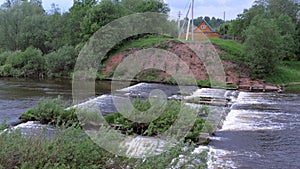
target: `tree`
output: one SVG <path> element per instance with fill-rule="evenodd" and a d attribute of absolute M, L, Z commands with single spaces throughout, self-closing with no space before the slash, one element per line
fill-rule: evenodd
<path fill-rule="evenodd" d="M 93 6 L 87 11 L 86 15 L 81 23 L 81 26 L 83 41 L 85 41 L 91 37 L 98 29 L 114 20 L 127 15 L 135 13 L 154 12 L 156 12 L 166 14 L 170 11 L 168 5 L 161 0 L 125 0 L 119 1 L 103 0 L 98 4 L 94 6 Z"/>
<path fill-rule="evenodd" d="M 282 39 L 281 47 L 281 51 L 280 54 L 283 59 L 287 60 L 291 60 L 295 59 L 295 55 L 298 48 L 298 44 L 296 43 L 297 37 L 296 26 L 294 22 L 293 24 L 292 18 L 287 15 L 282 14 L 276 19 L 276 23 L 277 23 L 280 35 Z"/>
<path fill-rule="evenodd" d="M 89 10 L 86 15 L 81 24 L 82 34 L 83 40 L 85 41 L 89 39 L 98 29 L 114 20 L 124 16 L 123 10 L 119 8 L 117 3 L 115 3 L 110 0 L 102 0 L 101 3 L 89 9 Z"/>
<path fill-rule="evenodd" d="M 44 14 L 44 11 L 39 7 L 32 3 L 26 2 L 22 2 L 24 3 L 14 5 L 11 7 L 5 10 L 0 10 L 0 48 L 4 49 L 5 50 L 23 50 L 30 46 L 30 44 L 28 45 L 23 42 L 27 40 L 26 39 L 22 39 L 22 37 L 27 37 L 28 36 L 24 36 L 24 33 L 29 33 L 26 31 L 32 31 L 32 29 L 23 29 L 23 27 L 27 27 L 28 28 L 29 23 L 26 22 L 26 18 L 33 17 Z M 31 25 L 31 27 L 38 27 L 41 25 Z"/>
<path fill-rule="evenodd" d="M 170 10 L 170 9 L 166 3 L 163 2 L 165 1 L 159 0 L 122 0 L 121 3 L 124 8 L 127 9 L 128 14 L 133 13 L 153 12 L 155 12 L 167 14 Z"/>
<path fill-rule="evenodd" d="M 269 9 L 271 14 L 275 17 L 279 17 L 281 15 L 287 15 L 292 18 L 293 22 L 295 22 L 299 19 L 297 19 L 297 15 L 300 9 L 299 3 L 298 5 L 294 0 L 269 0 Z"/>
<path fill-rule="evenodd" d="M 275 67 L 281 63 L 282 59 L 280 54 L 282 49 L 281 46 L 282 40 L 279 29 L 274 19 L 269 18 L 264 15 L 257 15 L 253 20 L 248 28 L 245 32 L 247 38 L 244 43 L 244 54 L 246 63 L 248 64 L 252 73 L 252 77 L 257 78 L 262 78 L 274 72 Z"/>
<path fill-rule="evenodd" d="M 233 31 L 232 32 L 235 36 L 240 37 L 243 42 L 246 38 L 244 31 L 248 28 L 251 23 L 252 20 L 255 16 L 260 15 L 265 13 L 265 7 L 260 5 L 254 5 L 253 7 L 248 10 L 249 9 L 245 9 L 243 13 L 244 14 L 239 14 L 237 18 L 232 24 Z"/>

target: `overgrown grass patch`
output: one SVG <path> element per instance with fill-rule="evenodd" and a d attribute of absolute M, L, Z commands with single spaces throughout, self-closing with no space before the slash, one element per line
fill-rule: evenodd
<path fill-rule="evenodd" d="M 41 133 L 38 135 L 22 135 L 20 130 L 2 133 L 0 139 L 0 147 L 1 145 L 0 154 L 0 163 L 3 168 L 73 168 L 102 168 L 113 155 L 105 151 L 92 142 L 84 133 L 83 131 L 77 128 L 69 127 L 71 128 L 64 129 L 53 139 L 48 139 L 46 135 Z"/>
<path fill-rule="evenodd" d="M 212 44 L 213 44 L 219 47 L 227 53 L 222 54 L 219 56 L 223 59 L 227 59 L 236 61 L 240 62 L 242 59 L 242 54 L 243 50 L 242 45 L 239 41 L 231 40 L 226 40 L 218 38 L 211 38 L 210 40 Z"/>
<path fill-rule="evenodd" d="M 158 45 L 163 42 L 171 40 L 174 40 L 174 38 L 162 36 L 156 36 L 152 35 L 154 36 L 147 36 L 137 39 L 126 42 L 123 43 L 119 49 L 112 53 L 116 53 L 120 52 L 125 51 L 131 48 L 137 48 L 152 47 L 156 45 Z M 166 48 L 166 46 L 161 46 L 161 48 Z"/>
<path fill-rule="evenodd" d="M 269 83 L 281 85 L 289 85 L 289 83 L 300 83 L 300 62 L 298 61 L 287 61 L 282 64 L 282 65 L 277 67 L 274 74 L 269 76 L 265 78 L 266 82 Z"/>
<path fill-rule="evenodd" d="M 189 162 L 182 164 L 183 168 L 196 160 L 202 162 L 195 164 L 198 168 L 206 168 L 206 152 L 199 154 L 192 154 L 200 133 L 203 129 L 205 124 L 205 120 L 199 116 L 195 109 L 185 106 L 178 101 L 172 101 L 161 105 L 155 105 L 161 101 L 157 98 L 153 103 L 148 100 L 144 101 L 140 99 L 136 99 L 133 103 L 134 107 L 140 111 L 151 114 L 141 114 L 133 117 L 124 117 L 123 114 L 118 113 L 107 115 L 105 118 L 108 123 L 117 130 L 121 130 L 125 134 L 139 134 L 143 136 L 156 136 L 164 132 L 173 127 L 175 122 L 180 123 L 180 127 L 172 131 L 178 131 L 178 129 L 186 128 L 188 125 L 193 124 L 189 129 L 185 136 L 186 140 L 182 139 L 172 149 L 168 150 L 157 156 L 153 157 L 137 159 L 132 159 L 125 157 L 119 157 L 106 151 L 94 143 L 83 131 L 79 125 L 73 110 L 65 110 L 66 104 L 62 102 L 60 98 L 54 99 L 44 99 L 39 102 L 38 106 L 33 108 L 26 113 L 26 116 L 32 118 L 32 120 L 39 120 L 49 124 L 60 124 L 55 127 L 59 131 L 54 137 L 49 138 L 41 131 L 41 135 L 22 135 L 21 130 L 10 131 L 4 132 L 0 138 L 0 163 L 0 167 L 7 168 L 129 168 L 153 168 L 154 165 L 157 168 L 171 168 L 177 164 L 179 155 L 185 155 Z M 128 119 L 136 118 L 133 121 L 137 121 L 145 116 L 151 119 L 149 122 L 134 122 Z M 182 119 L 178 120 L 180 110 L 185 113 Z M 157 106 L 152 110 L 154 114 L 151 113 L 151 106 Z M 208 111 L 205 108 L 200 111 Z M 127 112 L 129 116 L 133 112 Z M 192 119 L 188 117 L 197 117 Z"/>
<path fill-rule="evenodd" d="M 218 38 L 211 38 L 210 41 L 215 45 L 216 45 L 227 52 L 233 55 L 240 56 L 242 53 L 242 45 L 239 41 L 233 40 L 226 40 Z"/>
<path fill-rule="evenodd" d="M 43 124 L 46 124 L 59 125 L 68 123 L 70 125 L 74 124 L 78 124 L 78 122 L 77 117 L 75 113 L 75 109 L 65 109 L 68 107 L 66 103 L 62 101 L 60 97 L 53 99 L 42 99 L 39 101 L 37 106 L 30 109 L 28 111 L 21 115 L 20 119 L 24 120 L 25 121 L 39 121 Z"/>
<path fill-rule="evenodd" d="M 156 136 L 162 134 L 172 127 L 179 118 L 180 111 L 184 111 L 186 118 L 189 118 L 190 115 L 193 120 L 193 124 L 186 134 L 186 140 L 190 140 L 194 142 L 199 142 L 199 135 L 203 128 L 206 121 L 198 115 L 195 109 L 190 108 L 184 105 L 178 101 L 171 101 L 166 104 L 164 108 L 155 108 L 155 113 L 151 112 L 149 100 L 145 101 L 137 100 L 133 103 L 136 108 L 141 111 L 140 113 L 147 113 L 145 114 L 137 114 L 135 113 L 133 117 L 126 118 L 127 113 L 129 117 L 131 113 L 125 112 L 125 116 L 120 113 L 116 113 L 108 115 L 105 118 L 107 122 L 117 130 L 121 131 L 125 134 L 131 135 L 132 134 L 136 134 L 144 136 Z M 154 119 L 149 122 L 137 122 L 141 118 L 147 118 Z M 184 125 L 180 127 L 190 127 L 185 125 L 185 121 L 178 122 Z M 156 118 L 151 117 L 152 115 L 156 116 Z M 188 126 L 190 124 L 189 119 L 188 120 Z M 134 121 L 129 119 L 135 119 Z"/>
<path fill-rule="evenodd" d="M 84 169 L 115 168 L 144 168 L 146 169 L 155 167 L 156 168 L 171 168 L 177 164 L 179 155 L 185 155 L 191 162 L 196 159 L 202 163 L 195 165 L 199 168 L 207 168 L 206 164 L 207 152 L 205 151 L 200 154 L 192 154 L 194 147 L 184 143 L 179 143 L 173 148 L 158 155 L 153 157 L 136 159 L 118 156 L 106 151 L 93 142 L 82 130 L 75 127 L 68 127 L 70 128 L 65 128 L 54 138 L 50 139 L 46 137 L 44 133 L 40 133 L 40 135 L 28 135 L 26 136 L 22 135 L 20 130 L 3 133 L 0 138 L 0 168 L 21 168 L 25 169 L 38 168 L 50 169 L 54 168 L 59 169 L 73 168 Z M 183 168 L 187 165 L 192 165 L 189 161 L 188 163 L 183 164 Z M 185 150 L 181 149 L 185 146 Z"/>

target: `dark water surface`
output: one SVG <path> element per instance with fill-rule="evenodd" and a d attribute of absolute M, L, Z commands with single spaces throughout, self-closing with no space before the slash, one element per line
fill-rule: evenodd
<path fill-rule="evenodd" d="M 213 161 L 210 168 L 247 168 L 251 169 L 264 168 L 287 169 L 300 169 L 300 95 L 294 94 L 259 93 L 247 93 L 241 92 L 235 104 L 232 106 L 232 110 L 229 114 L 224 124 L 223 129 L 217 132 L 216 139 L 212 141 L 211 146 L 217 151 L 214 155 L 217 160 Z"/>
<path fill-rule="evenodd" d="M 55 98 L 61 96 L 63 100 L 67 101 L 71 103 L 72 101 L 72 80 L 40 80 L 24 79 L 0 78 L 0 123 L 6 120 L 8 124 L 13 123 L 18 121 L 18 117 L 23 113 L 33 106 L 37 105 L 38 101 L 42 98 Z M 97 95 L 107 94 L 111 92 L 111 82 L 105 81 L 98 81 L 95 86 L 96 94 Z"/>

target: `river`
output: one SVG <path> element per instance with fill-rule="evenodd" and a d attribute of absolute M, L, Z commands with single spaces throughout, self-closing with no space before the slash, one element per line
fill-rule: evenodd
<path fill-rule="evenodd" d="M 59 96 L 65 101 L 71 103 L 72 101 L 72 80 L 52 79 L 53 80 L 41 79 L 40 80 L 26 79 L 0 78 L 0 125 L 4 120 L 9 124 L 15 123 L 19 121 L 19 116 L 30 108 L 37 105 L 38 101 L 43 98 L 55 98 Z M 100 95 L 107 94 L 111 93 L 111 82 L 107 81 L 97 81 L 95 84 L 95 89 L 96 95 Z M 122 82 L 120 82 L 120 86 L 122 86 Z"/>
<path fill-rule="evenodd" d="M 222 129 L 218 131 L 210 144 L 212 157 L 210 168 L 232 168 L 255 169 L 259 168 L 292 169 L 300 169 L 300 95 L 294 94 L 260 93 L 251 93 L 241 92 L 235 102 L 232 106 L 231 111 L 228 115 Z"/>
<path fill-rule="evenodd" d="M 300 168 L 300 94 L 255 93 L 240 92 L 238 96 L 234 101 L 230 111 L 224 123 L 223 128 L 216 132 L 216 136 L 212 137 L 212 140 L 209 146 L 209 168 L 247 168 L 252 169 L 261 168 Z M 47 97 L 53 98 L 61 95 L 65 101 L 72 101 L 71 80 L 41 80 L 7 79 L 0 79 L 0 122 L 6 120 L 11 123 L 17 121 L 20 114 L 37 104 L 39 99 Z M 96 95 L 110 94 L 110 82 L 96 82 Z M 178 90 L 172 86 L 153 84 L 147 84 L 146 88 L 151 89 L 160 88 L 168 91 L 167 95 L 177 94 Z M 114 111 L 109 102 L 104 104 L 109 111 Z M 141 88 L 139 92 L 146 91 L 145 88 Z M 107 97 L 99 97 L 101 102 L 101 98 L 109 98 Z"/>

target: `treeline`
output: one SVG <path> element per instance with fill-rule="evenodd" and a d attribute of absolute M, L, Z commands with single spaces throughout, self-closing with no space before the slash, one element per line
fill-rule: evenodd
<path fill-rule="evenodd" d="M 244 50 L 243 61 L 247 63 L 252 71 L 252 76 L 262 78 L 274 73 L 275 68 L 285 60 L 291 61 L 296 60 L 300 60 L 300 1 L 290 0 L 256 0 L 251 8 L 247 9 L 234 20 L 230 22 L 226 22 L 225 25 L 221 26 L 223 33 L 225 27 L 225 34 L 229 36 L 239 37 L 243 44 Z"/>
<path fill-rule="evenodd" d="M 98 29 L 114 20 L 127 15 L 135 13 L 152 12 L 157 12 L 167 14 L 170 10 L 167 4 L 160 0 L 124 0 L 120 1 L 114 0 L 103 0 L 99 2 L 96 0 L 75 0 L 73 5 L 68 12 L 61 14 L 57 5 L 53 4 L 50 14 L 43 9 L 41 0 L 7 0 L 1 5 L 0 12 L 0 76 L 30 77 L 45 76 L 69 76 L 74 67 L 75 61 L 79 51 L 86 42 Z"/>

